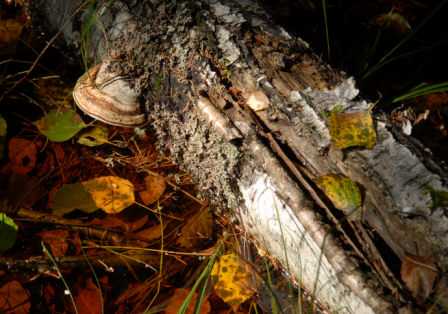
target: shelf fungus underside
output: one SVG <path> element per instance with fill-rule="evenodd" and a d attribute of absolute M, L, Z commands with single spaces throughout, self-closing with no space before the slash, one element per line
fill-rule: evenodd
<path fill-rule="evenodd" d="M 86 73 L 78 79 L 73 94 L 74 99 L 78 107 L 86 114 L 96 119 L 112 125 L 127 127 L 135 127 L 144 125 L 147 121 L 147 117 L 138 101 L 139 95 L 135 90 L 131 88 L 125 79 L 112 73 L 107 70 L 107 63 L 102 63 L 90 69 L 88 74 Z"/>

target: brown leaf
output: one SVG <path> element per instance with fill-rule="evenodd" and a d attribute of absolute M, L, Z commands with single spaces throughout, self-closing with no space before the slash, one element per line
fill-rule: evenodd
<path fill-rule="evenodd" d="M 88 224 L 96 226 L 100 226 L 104 228 L 119 228 L 126 232 L 132 232 L 142 227 L 148 221 L 149 217 L 148 215 L 143 215 L 140 219 L 133 221 L 125 221 L 118 215 L 108 215 L 101 219 L 95 218 Z"/>
<path fill-rule="evenodd" d="M 166 185 L 165 180 L 162 176 L 158 175 L 150 175 L 145 178 L 146 188 L 146 190 L 139 193 L 142 200 L 145 205 L 149 205 L 157 201 L 163 194 L 166 188 Z"/>
<path fill-rule="evenodd" d="M 31 303 L 29 299 L 30 295 L 29 291 L 23 288 L 19 282 L 15 281 L 10 281 L 2 286 L 0 289 L 0 313 L 11 313 L 22 314 L 30 313 Z"/>
<path fill-rule="evenodd" d="M 31 176 L 25 175 L 19 175 L 17 174 L 10 177 L 10 181 L 8 186 L 6 190 L 0 191 L 0 198 L 8 200 L 8 203 L 15 205 L 18 205 L 30 208 L 46 194 L 44 189 L 39 178 Z"/>
<path fill-rule="evenodd" d="M 198 246 L 204 239 L 208 238 L 212 235 L 212 231 L 213 223 L 211 216 L 207 210 L 201 210 L 193 216 L 189 218 L 187 222 L 181 229 L 181 236 L 175 242 L 187 248 Z"/>
<path fill-rule="evenodd" d="M 102 306 L 101 301 L 100 292 L 96 284 L 95 285 L 89 276 L 86 281 L 84 289 L 78 289 L 78 293 L 75 297 L 75 302 L 79 313 L 91 313 L 93 314 L 102 313 Z"/>
<path fill-rule="evenodd" d="M 176 288 L 173 297 L 172 295 L 171 301 L 168 305 L 166 311 L 165 309 L 165 314 L 177 314 L 180 307 L 190 293 L 190 290 L 182 288 Z M 183 312 L 188 314 L 192 313 L 196 313 L 194 311 L 197 297 L 197 293 L 195 291 L 191 300 L 185 312 Z M 210 303 L 209 303 L 208 299 L 204 299 L 201 306 L 199 313 L 205 314 L 210 313 L 211 309 Z"/>
<path fill-rule="evenodd" d="M 9 19 L 2 20 L 0 24 L 0 55 L 4 55 L 10 53 L 14 53 L 17 45 L 17 43 L 25 23 L 21 17 L 17 17 Z"/>
<path fill-rule="evenodd" d="M 413 293 L 416 298 L 421 301 L 427 297 L 431 294 L 433 288 L 434 282 L 438 273 L 436 265 L 427 258 L 407 253 L 406 252 L 402 261 L 401 270 L 401 277 L 408 287 Z"/>
<path fill-rule="evenodd" d="M 32 142 L 28 140 L 16 137 L 10 140 L 8 146 L 9 151 L 8 155 L 10 160 L 10 166 L 9 170 L 14 174 L 27 174 L 34 169 L 36 162 L 37 153 L 37 149 L 36 145 Z"/>
<path fill-rule="evenodd" d="M 69 246 L 67 239 L 72 238 L 67 230 L 58 230 L 51 230 L 43 232 L 36 234 L 41 237 L 44 242 L 50 246 L 52 254 L 56 256 L 64 256 Z"/>
<path fill-rule="evenodd" d="M 149 241 L 157 239 L 161 237 L 161 228 L 159 224 L 156 224 L 137 233 L 136 234 L 138 237 L 146 240 Z M 164 231 L 167 226 L 171 220 L 164 220 L 163 227 Z"/>

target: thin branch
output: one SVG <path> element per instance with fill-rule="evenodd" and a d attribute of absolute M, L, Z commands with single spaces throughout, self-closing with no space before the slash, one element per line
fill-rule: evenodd
<path fill-rule="evenodd" d="M 69 24 L 72 20 L 90 1 L 85 1 L 85 2 L 81 4 L 79 8 L 74 12 L 61 28 L 51 39 L 44 48 L 35 60 L 32 65 L 28 70 L 24 72 L 24 76 L 20 79 L 12 86 L 7 90 L 4 92 L 0 98 L 0 104 L 4 98 L 14 89 L 27 78 L 30 73 L 32 72 L 43 55 L 46 51 Z"/>

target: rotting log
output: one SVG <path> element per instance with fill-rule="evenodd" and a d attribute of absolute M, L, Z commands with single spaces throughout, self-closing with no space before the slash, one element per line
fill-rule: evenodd
<path fill-rule="evenodd" d="M 91 28 L 90 54 L 97 62 L 102 59 L 121 61 L 109 71 L 128 77 L 131 85 L 141 94 L 152 132 L 157 133 L 159 146 L 192 175 L 201 190 L 221 208 L 232 210 L 246 231 L 254 236 L 261 247 L 289 268 L 290 275 L 296 278 L 329 309 L 347 313 L 394 312 L 402 305 L 413 301 L 399 281 L 399 266 L 405 252 L 423 256 L 437 264 L 440 275 L 431 297 L 444 307 L 448 306 L 447 280 L 448 262 L 448 221 L 445 208 L 433 208 L 432 200 L 425 190 L 428 185 L 437 190 L 447 191 L 448 176 L 445 169 L 432 159 L 422 145 L 417 145 L 395 130 L 382 115 L 375 116 L 378 139 L 373 149 L 354 148 L 340 152 L 329 150 L 330 138 L 325 115 L 338 105 L 350 111 L 366 110 L 369 105 L 357 96 L 354 80 L 332 70 L 315 56 L 305 42 L 292 36 L 270 20 L 260 7 L 250 1 L 151 1 L 115 2 L 107 8 L 98 3 L 97 12 L 102 12 Z M 363 191 L 363 218 L 347 219 L 326 200 L 313 183 L 312 179 L 330 173 L 343 174 L 356 181 Z M 73 1 L 25 1 L 32 13 L 43 18 L 52 30 L 57 31 L 76 8 Z M 63 32 L 62 38 L 68 47 L 80 47 L 82 29 L 87 17 L 85 13 L 76 17 Z M 244 105 L 244 92 L 262 91 L 271 101 L 266 110 L 256 112 Z M 197 103 L 209 101 L 217 107 L 213 112 L 201 110 Z"/>

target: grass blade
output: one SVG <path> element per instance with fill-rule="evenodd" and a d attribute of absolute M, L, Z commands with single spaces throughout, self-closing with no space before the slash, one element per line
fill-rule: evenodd
<path fill-rule="evenodd" d="M 64 285 L 66 288 L 72 301 L 74 307 L 75 313 L 78 313 L 77 307 L 74 299 L 70 289 L 61 272 L 55 260 L 51 254 L 46 247 L 43 241 L 41 241 L 41 244 L 44 251 L 47 255 L 53 264 Z"/>
<path fill-rule="evenodd" d="M 395 8 L 396 7 L 392 7 L 388 14 L 384 20 L 383 23 L 378 31 L 374 42 L 368 53 L 365 57 L 361 64 L 360 71 L 364 71 L 365 68 L 368 62 L 374 54 L 378 45 L 380 39 L 382 35 L 383 31 L 388 23 L 393 12 Z M 358 76 L 361 76 L 361 72 L 360 75 Z"/>
<path fill-rule="evenodd" d="M 330 50 L 329 35 L 328 24 L 326 6 L 326 0 L 322 0 L 322 4 L 324 19 L 326 36 L 327 52 L 328 57 L 328 61 L 330 61 Z"/>
<path fill-rule="evenodd" d="M 389 57 L 391 55 L 404 44 L 413 36 L 439 11 L 440 11 L 442 7 L 446 4 L 448 0 L 442 0 L 444 1 L 440 1 L 436 7 L 419 23 L 419 25 L 410 32 L 395 46 L 385 55 L 366 73 L 362 76 L 361 80 L 366 78 L 378 70 Z"/>
<path fill-rule="evenodd" d="M 101 287 L 101 285 L 94 269 L 83 248 L 81 244 L 79 242 L 81 250 L 86 261 L 92 271 L 94 277 L 98 288 L 100 293 L 101 311 L 102 314 L 104 314 L 104 306 L 103 293 Z"/>
<path fill-rule="evenodd" d="M 440 83 L 413 90 L 401 96 L 397 97 L 392 100 L 393 103 L 398 102 L 423 95 L 436 93 L 448 91 L 448 81 L 446 82 Z"/>
<path fill-rule="evenodd" d="M 216 258 L 221 249 L 223 242 L 221 241 L 217 248 L 215 252 L 210 259 L 209 263 L 207 265 L 204 270 L 198 278 L 195 284 L 191 290 L 189 294 L 182 304 L 178 311 L 178 314 L 182 314 L 186 311 L 189 304 L 196 290 L 204 278 L 206 279 L 206 283 L 207 283 L 213 266 Z M 197 300 L 195 309 L 194 313 L 199 313 L 200 307 L 201 304 L 203 299 L 203 295 L 202 294 L 202 298 Z M 205 289 L 206 284 L 205 283 L 203 289 Z M 198 306 L 199 303 L 199 308 Z"/>

